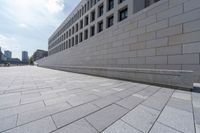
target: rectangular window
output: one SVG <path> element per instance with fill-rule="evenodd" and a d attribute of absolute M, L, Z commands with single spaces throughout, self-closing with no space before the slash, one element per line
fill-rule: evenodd
<path fill-rule="evenodd" d="M 112 15 L 113 16 L 109 16 L 107 19 L 107 28 L 111 27 L 114 23 L 114 16 Z"/>
<path fill-rule="evenodd" d="M 78 32 L 78 22 L 76 25 L 76 32 Z"/>
<path fill-rule="evenodd" d="M 95 19 L 95 10 L 91 12 L 91 20 L 89 21 L 93 22 Z"/>
<path fill-rule="evenodd" d="M 159 1 L 161 0 L 145 0 L 145 8 Z"/>
<path fill-rule="evenodd" d="M 125 1 L 126 0 L 119 0 L 118 2 L 119 4 Z"/>
<path fill-rule="evenodd" d="M 98 23 L 98 33 L 102 31 L 103 31 L 103 21 L 102 21 Z"/>
<path fill-rule="evenodd" d="M 75 43 L 77 46 L 78 42 L 78 35 L 76 35 L 75 38 Z"/>
<path fill-rule="evenodd" d="M 95 26 L 96 25 L 90 27 L 90 36 L 94 36 L 95 34 Z"/>
<path fill-rule="evenodd" d="M 89 22 L 87 21 L 89 21 L 88 16 L 85 16 L 85 26 L 87 26 Z"/>
<path fill-rule="evenodd" d="M 74 34 L 74 25 L 72 28 L 72 34 Z"/>
<path fill-rule="evenodd" d="M 84 13 L 86 13 L 87 7 L 85 3 L 84 8 Z"/>
<path fill-rule="evenodd" d="M 89 0 L 87 3 L 87 12 L 89 9 Z"/>
<path fill-rule="evenodd" d="M 74 37 L 72 37 L 72 46 L 74 46 Z"/>
<path fill-rule="evenodd" d="M 114 8 L 114 0 L 108 0 L 108 10 L 107 8 L 108 11 Z"/>
<path fill-rule="evenodd" d="M 104 7 L 102 3 L 98 8 L 98 17 L 99 17 L 103 15 L 103 9 Z"/>
<path fill-rule="evenodd" d="M 84 39 L 87 40 L 88 38 L 88 32 L 87 28 L 84 32 Z"/>
<path fill-rule="evenodd" d="M 71 28 L 69 31 L 69 38 L 71 35 Z"/>
<path fill-rule="evenodd" d="M 66 41 L 65 45 L 67 46 L 65 46 L 67 50 L 68 48 L 68 41 Z"/>
<path fill-rule="evenodd" d="M 66 33 L 66 38 L 68 38 L 68 30 Z"/>
<path fill-rule="evenodd" d="M 80 29 L 84 28 L 83 27 L 83 20 L 80 20 Z"/>
<path fill-rule="evenodd" d="M 127 18 L 128 16 L 128 8 L 127 7 L 119 11 L 119 21 L 121 21 Z"/>
<path fill-rule="evenodd" d="M 161 0 L 134 0 L 134 13 L 135 13 L 153 4 L 154 3 L 158 2 L 159 1 Z"/>
<path fill-rule="evenodd" d="M 71 39 L 69 39 L 69 49 L 71 46 Z"/>
<path fill-rule="evenodd" d="M 79 35 L 79 42 L 82 42 L 83 40 L 83 35 L 82 31 Z"/>
<path fill-rule="evenodd" d="M 91 8 L 95 5 L 96 0 L 90 0 Z"/>
<path fill-rule="evenodd" d="M 66 34 L 64 32 L 64 41 L 66 38 Z"/>

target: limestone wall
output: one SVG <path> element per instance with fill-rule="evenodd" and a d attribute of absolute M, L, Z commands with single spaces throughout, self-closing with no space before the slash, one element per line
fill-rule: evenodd
<path fill-rule="evenodd" d="M 134 68 L 157 69 L 182 70 L 193 70 L 194 72 L 196 82 L 200 82 L 200 0 L 162 0 L 136 13 L 129 14 L 128 18 L 121 22 L 116 23 L 111 27 L 103 30 L 103 31 L 71 48 L 67 49 L 43 59 L 37 61 L 38 65 L 43 67 L 54 66 L 78 66 L 101 67 L 119 67 Z"/>

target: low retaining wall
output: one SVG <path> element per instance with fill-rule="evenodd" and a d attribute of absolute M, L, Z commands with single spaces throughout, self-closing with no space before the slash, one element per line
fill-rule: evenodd
<path fill-rule="evenodd" d="M 106 77 L 119 79 L 128 80 L 136 82 L 140 82 L 150 84 L 159 85 L 174 88 L 178 89 L 189 90 L 193 89 L 193 71 L 177 70 L 171 70 L 151 69 L 147 69 L 127 68 L 107 67 L 88 67 L 80 66 L 82 67 L 72 66 L 48 66 L 48 68 L 60 70 L 68 71 L 72 72 L 88 74 L 93 75 Z"/>

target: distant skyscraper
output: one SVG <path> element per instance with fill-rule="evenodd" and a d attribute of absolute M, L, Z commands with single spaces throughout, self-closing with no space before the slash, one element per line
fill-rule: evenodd
<path fill-rule="evenodd" d="M 28 52 L 26 51 L 22 51 L 22 62 L 28 62 L 29 58 L 28 57 Z"/>
<path fill-rule="evenodd" d="M 4 50 L 4 55 L 7 59 L 8 60 L 12 58 L 12 52 L 8 50 L 6 50 L 5 52 Z"/>

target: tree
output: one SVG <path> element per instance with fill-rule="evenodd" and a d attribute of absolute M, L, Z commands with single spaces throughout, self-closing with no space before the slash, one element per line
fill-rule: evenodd
<path fill-rule="evenodd" d="M 34 64 L 33 56 L 31 56 L 29 60 L 29 64 L 31 65 L 35 65 Z"/>

